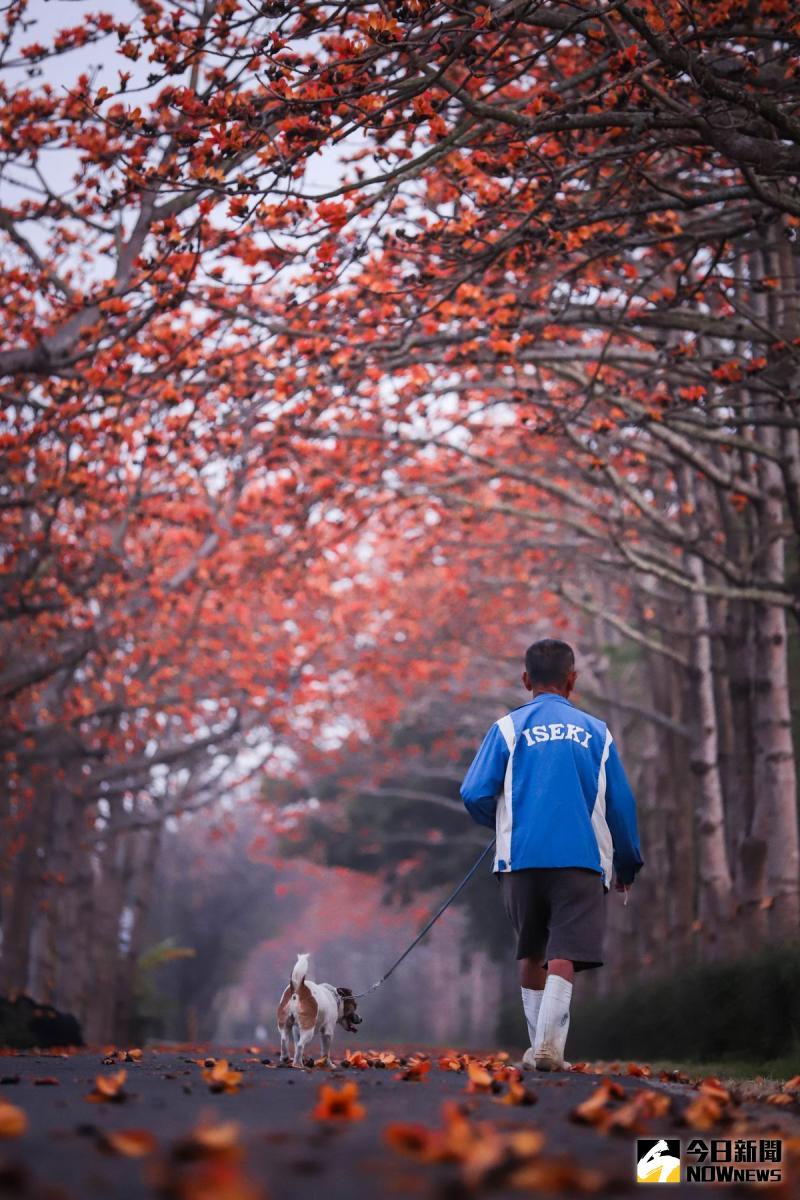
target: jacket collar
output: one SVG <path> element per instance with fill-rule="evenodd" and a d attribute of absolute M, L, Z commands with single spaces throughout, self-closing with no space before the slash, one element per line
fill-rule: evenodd
<path fill-rule="evenodd" d="M 557 693 L 546 692 L 542 692 L 531 698 L 531 700 L 527 703 L 531 704 L 536 703 L 542 700 L 554 700 L 563 703 L 565 703 L 571 707 L 575 707 L 572 701 Z"/>

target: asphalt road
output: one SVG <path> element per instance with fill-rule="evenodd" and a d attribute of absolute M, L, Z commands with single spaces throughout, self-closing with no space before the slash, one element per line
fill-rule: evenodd
<path fill-rule="evenodd" d="M 483 1075 L 471 1084 L 467 1071 L 440 1068 L 437 1051 L 427 1050 L 431 1066 L 420 1080 L 401 1078 L 407 1066 L 295 1070 L 278 1066 L 275 1047 L 261 1049 L 257 1055 L 241 1048 L 145 1049 L 139 1061 L 105 1065 L 98 1049 L 70 1055 L 4 1053 L 0 1058 L 0 1135 L 8 1119 L 7 1103 L 24 1112 L 28 1128 L 19 1136 L 0 1137 L 0 1197 L 58 1200 L 99 1197 L 127 1200 L 156 1196 L 186 1200 L 362 1200 L 411 1195 L 447 1200 L 463 1196 L 541 1194 L 617 1196 L 635 1190 L 636 1137 L 782 1138 L 782 1184 L 765 1192 L 771 1197 L 798 1195 L 787 1160 L 790 1151 L 800 1152 L 800 1102 L 789 1092 L 786 1106 L 733 1098 L 718 1104 L 716 1123 L 705 1131 L 696 1127 L 709 1097 L 695 1087 L 614 1072 L 523 1076 L 530 1103 L 508 1104 L 509 1083 L 498 1079 L 488 1091 Z M 363 1115 L 326 1116 L 318 1110 L 321 1084 L 339 1089 L 356 1082 Z M 220 1084 L 204 1078 L 203 1058 L 210 1055 L 243 1072 L 230 1091 L 211 1091 Z M 575 1121 L 574 1109 L 609 1086 L 602 1081 L 608 1078 L 622 1090 L 597 1106 L 602 1120 Z M 123 1099 L 89 1100 L 98 1075 L 111 1078 L 124 1068 Z M 449 1100 L 464 1109 L 450 1108 L 447 1141 L 425 1132 L 443 1129 L 443 1104 Z M 680 1184 L 671 1195 L 697 1195 L 703 1185 Z M 627 1105 L 644 1091 L 651 1094 L 636 1115 Z M 602 1131 L 610 1116 L 621 1113 L 617 1127 Z M 423 1130 L 396 1128 L 413 1121 Z"/>

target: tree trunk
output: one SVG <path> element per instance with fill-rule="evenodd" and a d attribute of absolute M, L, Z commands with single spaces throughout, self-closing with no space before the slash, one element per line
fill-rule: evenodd
<path fill-rule="evenodd" d="M 114 1036 L 121 1043 L 129 1039 L 132 1018 L 134 1011 L 137 965 L 143 949 L 161 838 L 161 829 L 157 825 L 154 830 L 137 837 L 138 845 L 134 850 L 135 864 L 131 874 L 126 906 L 131 916 L 131 921 L 128 946 L 118 966 L 114 1023 Z"/>
<path fill-rule="evenodd" d="M 85 837 L 87 815 L 82 798 L 70 794 L 63 813 L 63 870 L 65 877 L 60 906 L 53 929 L 54 942 L 53 947 L 55 990 L 59 1003 L 66 1009 L 78 1015 L 85 1013 L 90 984 L 88 971 L 91 960 L 90 942 L 93 916 L 93 899 L 94 883 L 91 858 Z"/>
<path fill-rule="evenodd" d="M 7 993 L 24 992 L 29 987 L 32 935 L 41 888 L 42 865 L 39 852 L 42 844 L 47 806 L 38 791 L 34 789 L 29 812 L 20 832 L 24 839 L 4 888 L 3 903 L 3 930 L 2 957 L 0 961 L 0 991 Z"/>
<path fill-rule="evenodd" d="M 117 968 L 120 950 L 120 929 L 124 901 L 123 880 L 127 870 L 126 858 L 130 849 L 125 845 L 119 846 L 113 837 L 98 855 L 100 870 L 95 890 L 94 917 L 91 944 L 92 973 L 95 981 L 86 998 L 85 1016 L 86 1040 L 93 1042 L 107 1042 L 113 1038 L 116 997 Z"/>
<path fill-rule="evenodd" d="M 796 937 L 800 920 L 800 841 L 798 833 L 796 768 L 792 735 L 786 616 L 784 609 L 767 604 L 755 606 L 755 724 L 756 742 L 754 771 L 756 803 L 753 825 L 755 835 L 766 843 L 766 885 L 769 898 L 769 922 L 772 935 L 782 940 Z M 759 463 L 759 481 L 764 498 L 758 507 L 758 542 L 755 555 L 757 569 L 764 578 L 782 586 L 786 579 L 784 531 L 786 519 L 782 471 L 778 462 L 761 456 Z M 779 460 L 782 448 L 779 429 L 761 424 L 754 433 L 764 447 Z M 763 277 L 768 267 L 780 272 L 780 256 L 767 250 L 753 256 L 752 267 L 755 278 Z M 780 310 L 764 315 L 783 332 Z M 762 399 L 759 411 L 776 411 L 773 402 L 765 406 Z"/>
<path fill-rule="evenodd" d="M 791 712 L 787 663 L 787 631 L 784 611 L 773 606 L 759 606 L 756 612 L 755 638 L 757 670 L 755 694 L 755 719 L 756 751 L 754 768 L 756 803 L 753 826 L 756 837 L 766 843 L 765 867 L 767 892 L 770 898 L 770 929 L 780 940 L 796 936 L 800 919 L 800 895 L 796 773 L 791 727 Z"/>
<path fill-rule="evenodd" d="M 711 608 L 708 596 L 703 589 L 707 584 L 705 563 L 698 554 L 686 553 L 686 571 L 695 588 L 689 595 L 692 637 L 691 641 L 696 719 L 692 721 L 693 738 L 690 757 L 691 769 L 697 785 L 696 829 L 698 850 L 698 893 L 697 922 L 704 942 L 715 950 L 725 949 L 730 938 L 733 903 L 732 878 L 728 856 L 724 804 L 719 761 L 719 740 L 714 675 Z M 681 467 L 679 478 L 684 505 L 694 515 L 700 508 L 698 489 L 691 468 Z"/>

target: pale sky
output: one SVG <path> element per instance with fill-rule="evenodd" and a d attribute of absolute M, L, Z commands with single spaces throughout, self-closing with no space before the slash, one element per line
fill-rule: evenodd
<path fill-rule="evenodd" d="M 56 88 L 69 88 L 84 71 L 93 77 L 97 88 L 104 84 L 114 91 L 118 85 L 117 72 L 122 69 L 132 72 L 127 94 L 132 97 L 138 81 L 143 85 L 152 66 L 143 58 L 135 63 L 116 54 L 117 36 L 112 34 L 99 43 L 78 48 L 39 64 L 2 69 L 2 76 L 9 86 L 24 83 L 35 89 L 46 83 Z M 48 46 L 57 31 L 79 25 L 90 14 L 109 13 L 117 20 L 135 26 L 141 19 L 143 12 L 133 0 L 30 0 L 26 18 L 26 29 L 15 38 L 8 60 L 19 57 L 20 49 L 37 42 Z M 321 193 L 336 187 L 341 181 L 343 172 L 339 162 L 339 152 L 327 147 L 310 161 L 306 175 L 306 190 Z M 0 175 L 0 202 L 12 203 L 20 194 L 7 177 Z M 63 169 L 74 173 L 74 157 L 70 151 L 64 151 Z M 136 93 L 135 103 L 147 103 L 149 89 Z M 52 172 L 54 160 L 54 152 L 48 152 L 45 161 Z M 165 85 L 161 82 L 149 91 L 153 93 Z M 172 76 L 170 81 L 176 83 L 178 77 Z"/>

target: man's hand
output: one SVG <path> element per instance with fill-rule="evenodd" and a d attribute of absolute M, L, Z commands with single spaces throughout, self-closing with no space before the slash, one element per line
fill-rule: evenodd
<path fill-rule="evenodd" d="M 613 886 L 615 891 L 622 893 L 626 892 L 631 885 L 622 883 L 619 878 L 615 877 Z"/>

